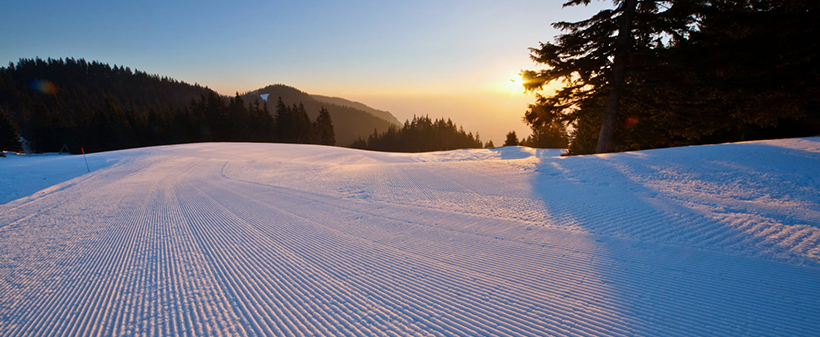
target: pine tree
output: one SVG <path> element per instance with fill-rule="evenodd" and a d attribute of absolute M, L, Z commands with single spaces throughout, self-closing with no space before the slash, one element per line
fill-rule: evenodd
<path fill-rule="evenodd" d="M 281 97 L 279 97 L 277 103 L 275 110 L 276 114 L 276 124 L 278 135 L 278 142 L 290 143 L 294 142 L 293 125 L 294 123 L 291 109 L 285 105 Z"/>
<path fill-rule="evenodd" d="M 516 131 L 510 131 L 506 136 L 506 138 L 505 142 L 502 146 L 517 146 L 520 144 L 517 136 L 515 132 Z"/>
<path fill-rule="evenodd" d="M 551 124 L 539 127 L 533 127 L 532 131 L 532 135 L 521 141 L 521 144 L 529 147 L 538 148 L 554 148 L 563 149 L 568 147 L 568 139 L 566 130 L 563 124 L 555 121 Z"/>
<path fill-rule="evenodd" d="M 293 127 L 293 137 L 292 142 L 306 144 L 313 143 L 313 125 L 307 113 L 305 106 L 301 103 L 297 105 L 296 104 L 292 107 Z"/>
<path fill-rule="evenodd" d="M 227 109 L 226 119 L 228 120 L 228 125 L 223 126 L 228 132 L 226 139 L 230 141 L 246 141 L 250 140 L 251 133 L 250 130 L 250 119 L 248 111 L 242 98 L 237 91 L 235 97 L 230 99 Z"/>
<path fill-rule="evenodd" d="M 660 79 L 672 84 L 677 96 L 689 98 L 672 109 L 689 112 L 682 129 L 687 135 L 710 142 L 719 142 L 789 136 L 806 136 L 820 134 L 820 57 L 820 43 L 816 37 L 820 34 L 820 2 L 812 0 L 771 0 L 767 1 L 709 1 L 697 9 L 701 18 L 698 31 L 693 32 L 687 42 L 675 48 L 670 62 L 676 66 L 677 83 L 667 78 Z"/>
<path fill-rule="evenodd" d="M 609 81 L 612 87 L 609 92 L 606 103 L 597 145 L 596 150 L 597 153 L 611 152 L 614 150 L 614 143 L 613 139 L 615 130 L 615 124 L 618 113 L 621 96 L 625 83 L 626 71 L 628 58 L 632 48 L 633 40 L 632 33 L 633 21 L 637 6 L 638 0 L 622 0 L 620 7 L 622 13 L 619 18 L 618 35 L 616 41 L 611 73 Z"/>
<path fill-rule="evenodd" d="M 224 101 L 216 92 L 209 92 L 206 96 L 204 116 L 211 134 L 211 141 L 221 142 L 230 140 L 231 131 L 232 126 L 228 117 L 227 109 Z"/>
<path fill-rule="evenodd" d="M 257 120 L 260 121 L 260 136 L 259 140 L 269 142 L 276 142 L 278 137 L 277 134 L 277 127 L 276 123 L 274 119 L 271 115 L 268 109 L 267 105 L 267 101 L 262 102 L 262 109 L 258 111 L 258 116 Z"/>
<path fill-rule="evenodd" d="M 0 108 L 0 154 L 3 151 L 13 151 L 18 152 L 22 150 L 19 140 L 19 134 L 16 125 L 12 121 L 8 113 L 4 110 Z"/>
<path fill-rule="evenodd" d="M 531 58 L 549 68 L 542 71 L 524 71 L 525 85 L 531 90 L 537 90 L 553 80 L 563 80 L 566 85 L 551 96 L 538 96 L 536 101 L 525 114 L 526 121 L 534 130 L 557 121 L 565 126 L 572 125 L 570 153 L 575 154 L 627 150 L 791 136 L 806 136 L 820 133 L 820 65 L 820 45 L 815 37 L 820 33 L 820 2 L 811 0 L 782 0 L 760 1 L 730 0 L 617 0 L 615 8 L 602 11 L 589 19 L 573 23 L 560 22 L 553 25 L 566 31 L 552 42 L 531 50 Z M 591 0 L 573 0 L 564 6 L 588 4 Z M 634 4 L 634 16 L 627 18 Z"/>
<path fill-rule="evenodd" d="M 568 32 L 558 36 L 553 43 L 541 43 L 539 48 L 531 48 L 531 57 L 535 62 L 546 65 L 548 69 L 540 71 L 524 71 L 525 87 L 529 90 L 537 90 L 554 80 L 564 80 L 565 86 L 549 97 L 538 96 L 536 104 L 532 106 L 524 117 L 532 126 L 540 127 L 557 121 L 564 124 L 577 122 L 583 118 L 601 118 L 600 131 L 595 152 L 609 152 L 615 150 L 614 135 L 617 121 L 624 99 L 625 92 L 629 91 L 632 84 L 630 73 L 636 57 L 643 55 L 654 55 L 652 48 L 663 47 L 664 40 L 671 36 L 673 40 L 680 39 L 688 34 L 693 17 L 678 13 L 679 4 L 687 1 L 665 0 L 615 0 L 616 8 L 603 10 L 589 19 L 573 23 L 567 22 L 554 22 L 553 26 Z M 563 6 L 588 5 L 592 0 L 571 0 Z M 604 100 L 604 105 L 588 104 L 590 100 Z M 584 105 L 588 109 L 578 109 Z M 594 106 L 600 108 L 589 111 Z"/>
<path fill-rule="evenodd" d="M 317 117 L 315 131 L 316 129 L 317 135 L 318 143 L 324 145 L 335 145 L 335 133 L 330 115 L 328 111 L 323 107 L 322 107 Z"/>

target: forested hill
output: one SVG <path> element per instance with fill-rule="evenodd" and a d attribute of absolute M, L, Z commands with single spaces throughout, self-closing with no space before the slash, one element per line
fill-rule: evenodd
<path fill-rule="evenodd" d="M 185 137 L 186 130 L 199 127 L 192 125 L 190 118 L 177 118 L 178 126 L 172 130 L 170 126 L 175 116 L 184 117 L 188 107 L 193 100 L 218 95 L 211 89 L 125 67 L 81 59 L 44 59 L 36 58 L 20 60 L 0 69 L 0 113 L 8 117 L 13 123 L 20 135 L 30 142 L 31 150 L 38 152 L 56 152 L 67 146 L 71 152 L 79 153 L 82 146 L 87 151 L 100 151 L 152 145 L 199 141 L 205 137 Z"/>
<path fill-rule="evenodd" d="M 241 97 L 225 97 L 206 87 L 148 73 L 127 67 L 80 59 L 36 59 L 22 59 L 0 69 L 0 150 L 21 150 L 16 143 L 17 135 L 24 136 L 33 152 L 55 152 L 67 147 L 70 152 L 79 153 L 81 148 L 91 152 L 167 144 L 216 141 L 294 142 L 348 145 L 377 131 L 383 132 L 396 123 L 352 107 L 317 101 L 304 92 L 282 85 L 270 86 Z M 281 97 L 295 117 L 304 110 L 306 116 L 279 123 L 274 119 L 277 97 Z M 258 96 L 268 92 L 270 100 L 266 105 Z M 329 116 L 318 117 L 323 106 Z M 296 133 L 290 136 L 285 128 Z"/>
<path fill-rule="evenodd" d="M 390 112 L 372 108 L 362 103 L 348 100 L 343 98 L 337 97 L 333 97 L 313 94 L 310 96 L 319 101 L 324 103 L 328 103 L 341 106 L 345 106 L 350 107 L 367 112 L 375 116 L 386 120 L 397 125 L 403 124 L 394 116 Z"/>
<path fill-rule="evenodd" d="M 79 153 L 82 147 L 87 152 L 105 151 L 136 147 L 193 142 L 296 142 L 332 145 L 336 143 L 333 133 L 333 122 L 325 111 L 322 115 L 317 108 L 311 119 L 297 107 L 281 109 L 284 115 L 295 117 L 284 121 L 275 121 L 267 105 L 254 102 L 247 103 L 240 97 L 224 97 L 207 88 L 115 65 L 71 59 L 37 59 L 25 59 L 0 69 L 0 150 L 21 150 L 15 140 L 18 134 L 24 137 L 33 152 L 55 152 L 67 147 L 70 152 Z"/>
<path fill-rule="evenodd" d="M 319 101 L 309 94 L 292 87 L 280 84 L 276 84 L 259 89 L 243 95 L 243 99 L 247 102 L 261 101 L 260 95 L 267 94 L 268 106 L 272 107 L 280 97 L 287 106 L 303 104 L 310 118 L 315 119 L 322 107 L 327 109 L 333 122 L 337 144 L 344 146 L 351 145 L 357 138 L 366 138 L 376 130 L 380 132 L 386 132 L 390 126 L 398 126 L 399 123 L 383 116 L 377 116 L 369 112 L 350 106 L 335 104 L 328 101 Z M 396 118 L 387 113 L 393 120 Z"/>
<path fill-rule="evenodd" d="M 128 111 L 145 112 L 152 109 L 158 111 L 185 106 L 195 99 L 214 91 L 196 84 L 193 85 L 166 77 L 162 77 L 126 67 L 73 58 L 44 60 L 37 59 L 22 59 L 16 64 L 10 63 L 8 67 L 0 68 L 0 106 L 11 112 L 25 113 L 33 111 L 41 102 L 49 111 L 58 111 L 64 115 L 76 110 L 90 111 L 102 106 L 107 99 L 111 104 Z"/>

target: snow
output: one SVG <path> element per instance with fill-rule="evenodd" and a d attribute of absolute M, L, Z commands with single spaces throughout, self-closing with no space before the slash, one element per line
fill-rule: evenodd
<path fill-rule="evenodd" d="M 744 335 L 805 336 L 820 334 L 820 138 L 804 138 L 561 158 L 560 151 L 512 147 L 413 154 L 384 153 L 307 145 L 215 143 L 145 148 L 88 155 L 92 172 L 87 174 L 81 156 L 11 156 L 0 163 L 0 293 L 0 335 L 490 335 L 494 336 L 561 335 Z"/>
<path fill-rule="evenodd" d="M 22 155 L 14 153 L 7 153 L 7 157 L 0 159 L 0 205 L 10 201 L 21 198 L 55 185 L 59 186 L 66 181 L 87 174 L 91 170 L 104 168 L 122 159 L 135 150 L 103 154 L 90 154 L 85 156 L 88 161 L 88 168 L 82 155 L 61 155 L 54 153 L 27 155 Z"/>

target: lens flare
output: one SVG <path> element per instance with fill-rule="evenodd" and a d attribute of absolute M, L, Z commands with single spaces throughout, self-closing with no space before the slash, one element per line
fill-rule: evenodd
<path fill-rule="evenodd" d="M 639 121 L 637 117 L 631 116 L 627 118 L 625 122 L 625 125 L 627 129 L 631 129 L 635 127 L 638 123 Z"/>
<path fill-rule="evenodd" d="M 58 89 L 56 85 L 52 82 L 48 80 L 34 79 L 30 84 L 31 88 L 40 92 L 44 94 L 53 95 L 57 93 Z"/>

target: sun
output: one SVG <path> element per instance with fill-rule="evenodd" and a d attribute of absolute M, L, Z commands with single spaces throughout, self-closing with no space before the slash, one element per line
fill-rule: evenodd
<path fill-rule="evenodd" d="M 510 90 L 514 93 L 522 93 L 524 92 L 523 79 L 519 76 L 516 77 L 512 79 L 509 79 Z"/>
<path fill-rule="evenodd" d="M 524 85 L 524 79 L 522 76 L 522 70 L 518 70 L 521 68 L 510 66 L 500 67 L 495 71 L 490 78 L 488 75 L 487 83 L 492 86 L 492 91 L 498 94 L 514 97 L 518 97 L 527 95 Z"/>

